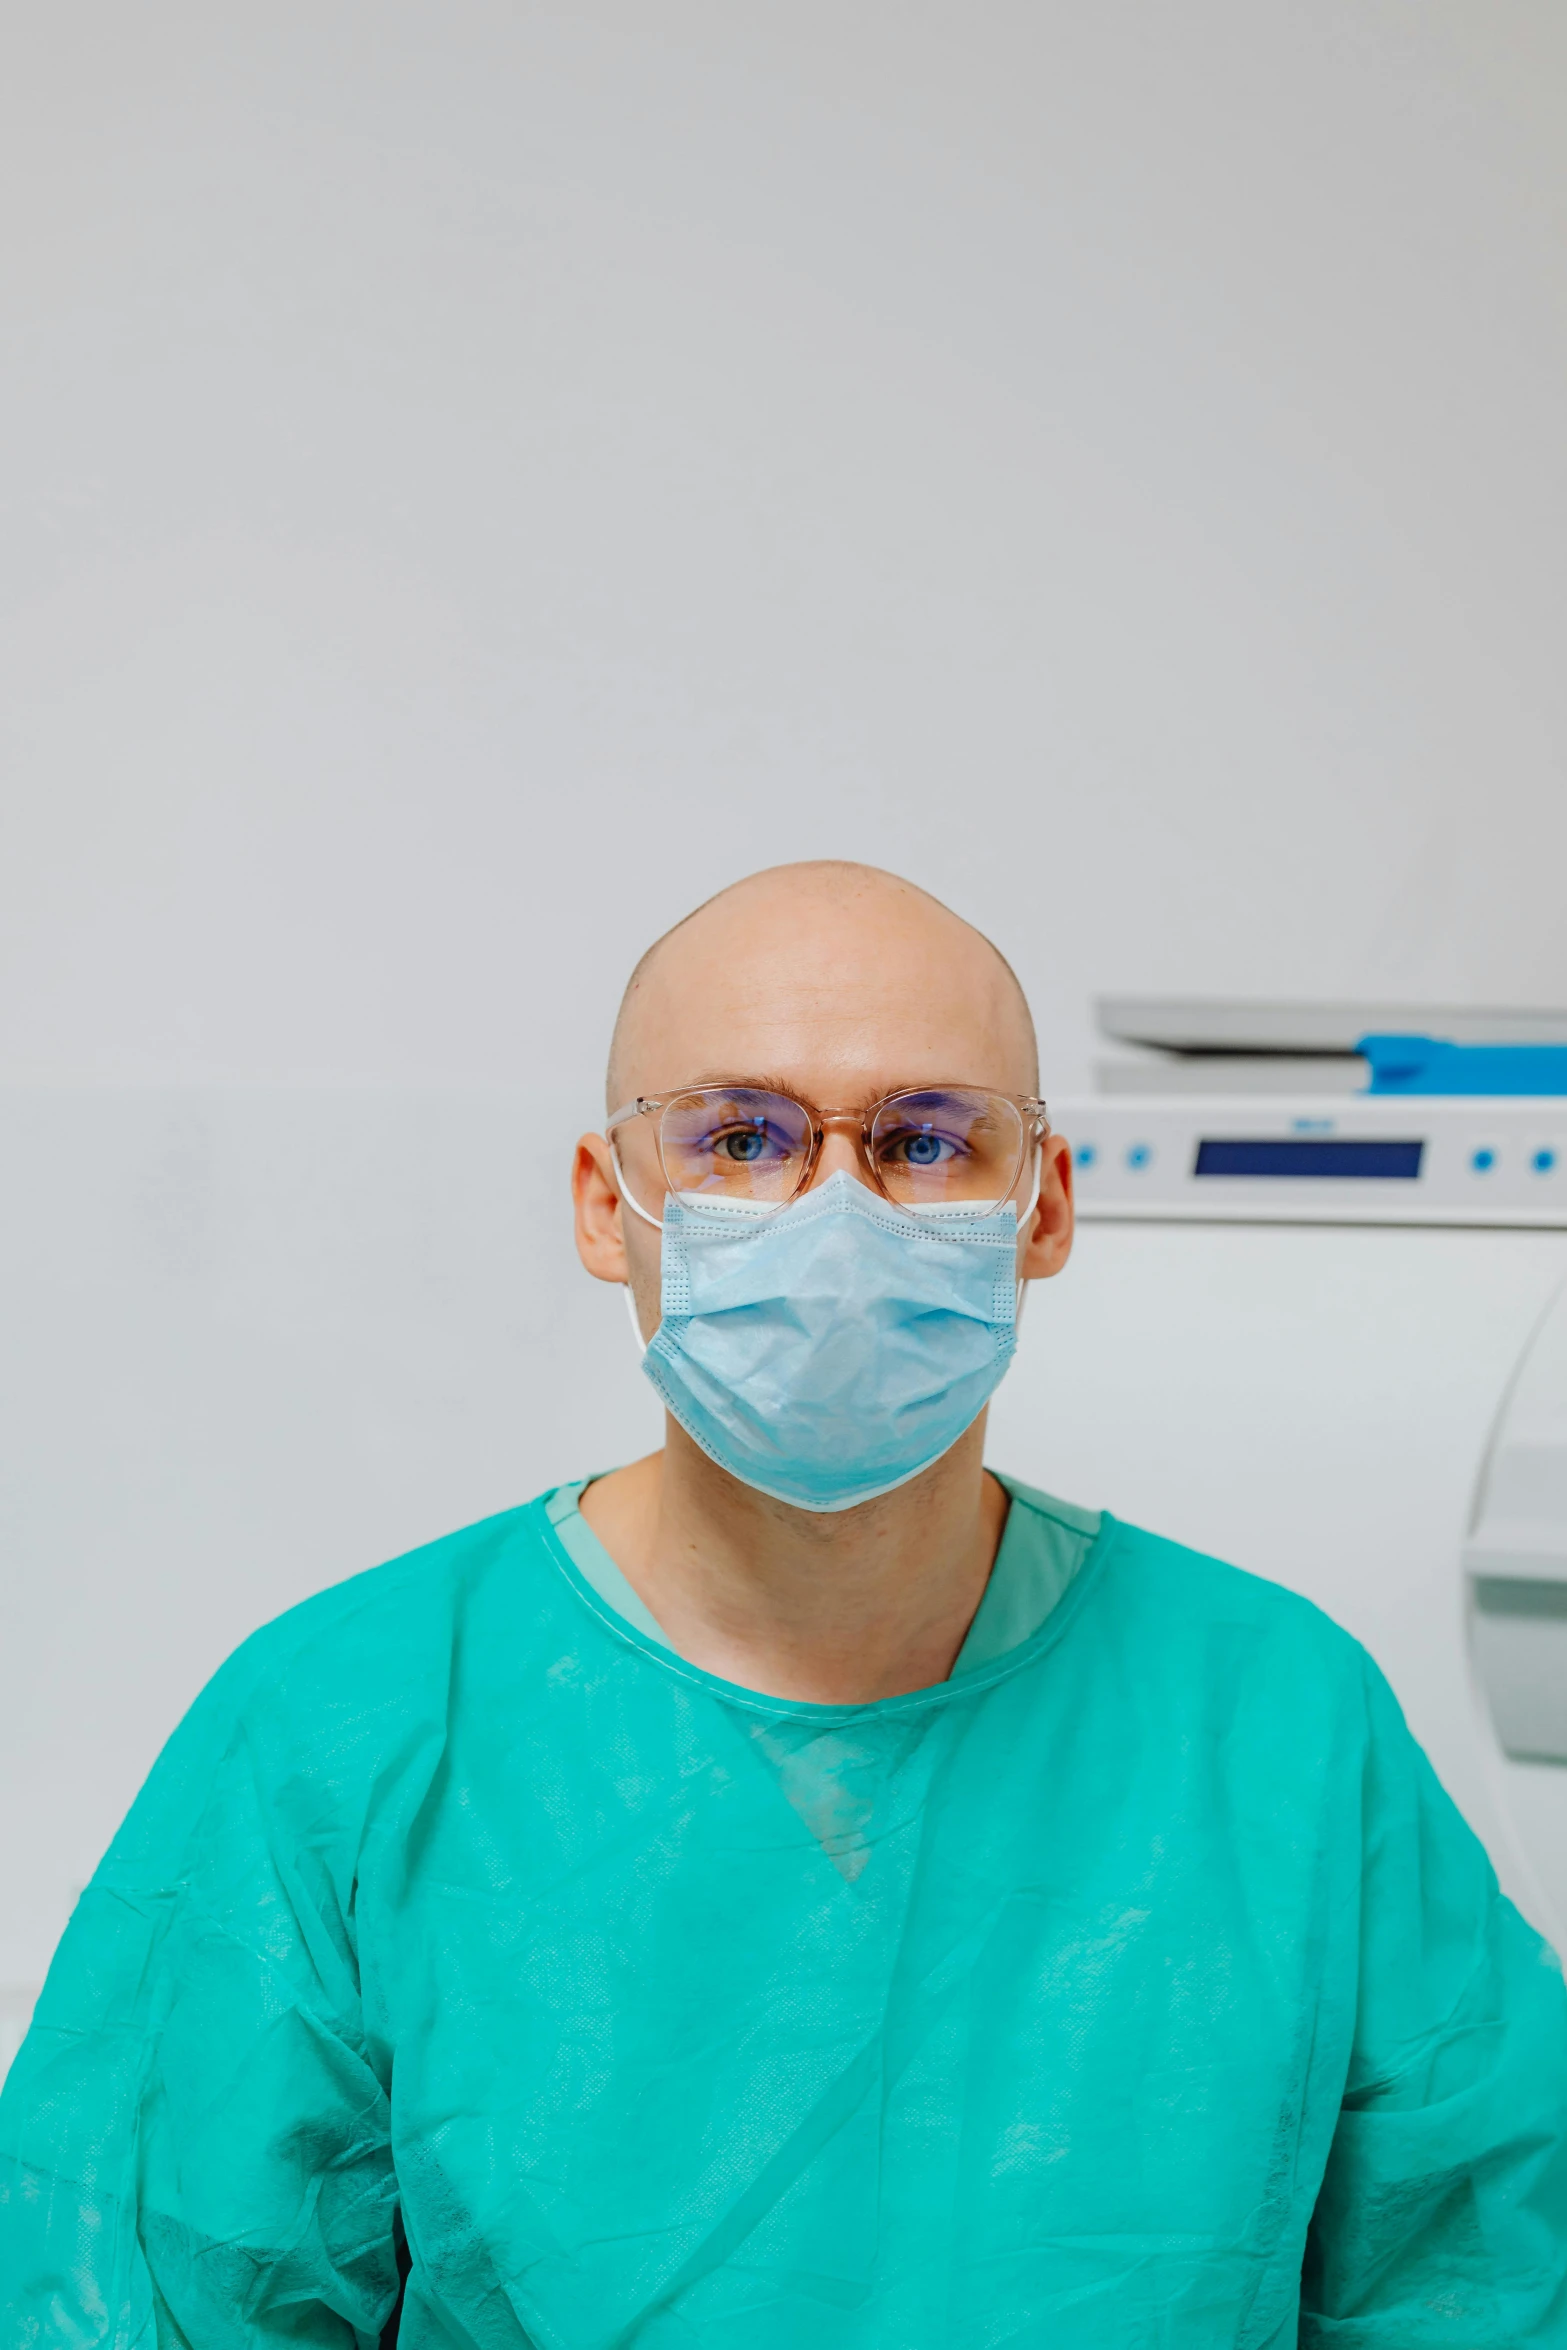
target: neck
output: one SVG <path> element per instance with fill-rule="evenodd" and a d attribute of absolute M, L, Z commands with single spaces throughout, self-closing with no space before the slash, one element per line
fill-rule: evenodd
<path fill-rule="evenodd" d="M 664 1450 L 593 1483 L 582 1499 L 585 1518 L 682 1657 L 717 1676 L 772 1696 L 829 1704 L 864 1703 L 933 1684 L 948 1676 L 984 1591 L 1006 1518 L 1007 1495 L 982 1466 L 984 1416 L 924 1474 L 894 1492 L 841 1513 L 811 1514 L 768 1499 L 721 1470 L 670 1420 Z"/>

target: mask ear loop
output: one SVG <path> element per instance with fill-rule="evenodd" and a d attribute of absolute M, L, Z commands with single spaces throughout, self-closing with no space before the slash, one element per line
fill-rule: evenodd
<path fill-rule="evenodd" d="M 623 1295 L 634 1338 L 640 1355 L 646 1355 L 647 1343 L 642 1333 L 633 1292 L 629 1283 L 622 1285 Z"/>
<path fill-rule="evenodd" d="M 1018 1231 L 1020 1239 L 1037 1206 L 1042 1190 L 1042 1136 L 1035 1142 L 1035 1169 L 1033 1187 L 1027 1206 L 1018 1212 Z M 1020 1327 L 1027 1298 L 1028 1282 L 1021 1274 L 1017 1280 L 1014 1313 L 1014 1332 Z"/>
<path fill-rule="evenodd" d="M 656 1230 L 663 1230 L 660 1220 L 652 1216 L 639 1204 L 626 1181 L 616 1145 L 611 1137 L 609 1144 L 612 1161 L 623 1204 L 628 1205 L 637 1216 Z M 627 1281 L 622 1286 L 626 1308 L 639 1354 L 645 1356 L 648 1344 L 642 1333 L 631 1286 Z"/>

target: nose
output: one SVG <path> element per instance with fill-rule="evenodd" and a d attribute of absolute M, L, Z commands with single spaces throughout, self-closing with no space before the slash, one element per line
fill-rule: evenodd
<path fill-rule="evenodd" d="M 809 1188 L 815 1188 L 837 1172 L 846 1172 L 872 1189 L 862 1155 L 863 1148 L 858 1119 L 850 1114 L 823 1114 L 824 1137 L 820 1154 L 812 1171 Z"/>

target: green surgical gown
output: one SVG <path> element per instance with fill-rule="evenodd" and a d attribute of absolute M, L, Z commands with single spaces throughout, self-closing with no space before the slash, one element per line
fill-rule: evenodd
<path fill-rule="evenodd" d="M 329 1591 L 259 1633 L 223 1668 L 176 1733 L 74 1915 L 0 2104 L 0 2344 L 6 2350 L 376 2346 L 404 2288 L 399 2350 L 1211 2350 L 1224 2346 L 1497 2350 L 1567 2344 L 1567 2005 L 1557 1961 L 1510 1908 L 1363 1651 L 1300 1598 L 1105 1517 L 1054 1606 L 1026 1639 L 941 1685 L 866 1707 L 772 1701 L 704 1674 L 622 1618 L 577 1570 L 539 1501 Z"/>

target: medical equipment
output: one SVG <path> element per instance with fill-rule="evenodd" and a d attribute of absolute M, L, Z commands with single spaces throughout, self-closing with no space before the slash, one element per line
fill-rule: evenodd
<path fill-rule="evenodd" d="M 1452 1096 L 1372 1091 L 1363 1040 L 1398 1034 L 1559 1052 L 1567 1026 L 1562 1015 L 1120 1002 L 1101 1008 L 1104 1033 L 1131 1050 L 1100 1068 L 1098 1093 L 1051 1103 L 1052 1122 L 1073 1143 L 1081 1230 L 1067 1274 L 1037 1302 L 1018 1360 L 992 1411 L 990 1454 L 1060 1492 L 1099 1503 L 1301 1590 L 1362 1639 L 1382 1666 L 1445 1784 L 1487 1843 L 1508 1892 L 1559 1946 L 1567 1934 L 1567 1098 L 1537 1094 Z"/>

